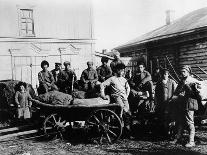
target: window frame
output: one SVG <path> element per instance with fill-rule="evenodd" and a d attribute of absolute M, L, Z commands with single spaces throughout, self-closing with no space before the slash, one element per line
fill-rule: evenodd
<path fill-rule="evenodd" d="M 19 25 L 19 36 L 24 37 L 35 37 L 35 33 L 34 18 L 34 9 L 30 8 L 18 8 L 18 15 L 19 21 L 18 19 L 19 23 L 18 21 Z M 24 11 L 28 11 L 28 18 L 27 15 L 24 15 Z M 24 22 L 25 26 L 24 27 L 22 26 Z"/>

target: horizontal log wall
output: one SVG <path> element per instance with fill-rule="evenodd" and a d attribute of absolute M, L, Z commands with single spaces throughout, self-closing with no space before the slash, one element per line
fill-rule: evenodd
<path fill-rule="evenodd" d="M 199 40 L 189 43 L 184 44 L 179 46 L 179 66 L 186 65 L 190 65 L 192 69 L 192 72 L 196 74 L 202 78 L 206 80 L 207 80 L 207 75 L 200 70 L 197 66 L 198 66 L 207 72 L 207 39 L 202 39 L 204 40 Z"/>
<path fill-rule="evenodd" d="M 152 61 L 152 70 L 154 71 L 156 67 L 167 68 L 170 72 L 173 77 L 177 80 L 178 80 L 171 66 L 171 65 L 172 65 L 176 71 L 177 69 L 177 65 L 176 65 L 178 60 L 177 59 L 176 52 L 177 54 L 177 48 L 173 46 L 167 46 L 169 47 L 164 46 L 166 47 L 153 48 L 149 48 L 148 50 L 148 53 L 149 61 Z M 170 62 L 169 64 L 168 60 L 167 62 L 166 56 L 167 56 Z M 170 63 L 172 64 L 170 65 Z"/>

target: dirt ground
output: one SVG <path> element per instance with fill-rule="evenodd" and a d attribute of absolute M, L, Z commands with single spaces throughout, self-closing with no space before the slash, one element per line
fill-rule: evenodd
<path fill-rule="evenodd" d="M 122 154 L 126 155 L 130 154 L 135 155 L 178 155 L 188 155 L 207 154 L 207 130 L 206 126 L 201 128 L 197 129 L 195 141 L 197 146 L 191 149 L 187 149 L 180 144 L 173 145 L 169 141 L 161 139 L 157 139 L 150 136 L 144 136 L 135 140 L 123 139 L 118 140 L 115 144 L 111 145 L 86 144 L 80 141 L 73 142 L 69 141 L 65 141 L 57 139 L 49 141 L 44 141 L 36 139 L 25 140 L 15 139 L 10 139 L 10 141 L 0 141 L 0 155 L 65 155 L 80 154 L 84 155 L 89 154 Z M 188 139 L 184 136 L 184 141 Z"/>

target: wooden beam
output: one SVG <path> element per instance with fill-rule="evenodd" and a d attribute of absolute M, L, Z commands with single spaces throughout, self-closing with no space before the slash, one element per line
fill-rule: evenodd
<path fill-rule="evenodd" d="M 180 79 L 174 68 L 171 63 L 167 56 L 165 56 L 168 62 L 176 76 L 179 81 L 180 81 Z"/>
<path fill-rule="evenodd" d="M 0 133 L 2 133 L 14 131 L 20 130 L 30 127 L 35 126 L 33 125 L 24 125 L 26 126 L 21 126 L 17 127 L 7 128 L 0 130 Z"/>
<path fill-rule="evenodd" d="M 25 135 L 36 133 L 40 130 L 34 129 L 36 130 L 32 130 L 20 132 L 11 134 L 3 135 L 5 136 L 0 136 L 0 140 L 7 139 L 8 138 L 20 136 Z"/>

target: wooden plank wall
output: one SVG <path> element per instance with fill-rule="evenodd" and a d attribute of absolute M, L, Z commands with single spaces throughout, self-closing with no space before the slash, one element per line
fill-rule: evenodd
<path fill-rule="evenodd" d="M 169 70 L 173 77 L 177 80 L 176 76 L 172 68 L 169 63 L 166 59 L 166 55 L 167 56 L 170 62 L 176 71 L 177 71 L 178 67 L 177 69 L 177 48 L 173 46 L 168 46 L 170 47 L 166 47 L 152 48 L 148 49 L 148 54 L 149 62 L 150 60 L 152 62 L 152 66 L 147 67 L 149 68 L 152 67 L 152 71 L 154 72 L 157 66 L 158 67 L 165 68 L 169 69 Z"/>
<path fill-rule="evenodd" d="M 192 72 L 196 74 L 202 78 L 206 80 L 207 80 L 207 75 L 205 74 L 197 67 L 195 66 L 198 66 L 207 72 L 207 39 L 203 39 L 205 40 L 201 40 L 191 43 L 193 42 L 189 43 L 179 46 L 179 66 L 186 65 L 190 65 L 192 69 Z"/>

